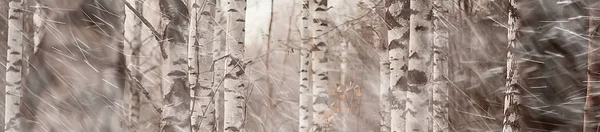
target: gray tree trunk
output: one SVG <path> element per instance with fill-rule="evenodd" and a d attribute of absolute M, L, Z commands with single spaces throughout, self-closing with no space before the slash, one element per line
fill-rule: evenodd
<path fill-rule="evenodd" d="M 215 108 L 214 97 L 216 90 L 212 85 L 212 76 L 210 70 L 213 58 L 209 53 L 212 47 L 214 32 L 213 27 L 215 26 L 213 18 L 215 12 L 216 0 L 193 0 L 193 2 L 189 4 L 191 12 L 190 17 L 191 22 L 190 27 L 190 39 L 188 42 L 188 50 L 189 54 L 188 57 L 190 74 L 189 72 L 190 89 L 191 87 L 190 96 L 192 97 L 191 110 L 191 119 L 192 131 L 196 132 L 211 131 L 216 131 L 217 129 L 215 118 Z"/>
<path fill-rule="evenodd" d="M 452 1 L 446 0 L 433 0 L 433 13 L 434 17 L 433 28 L 434 32 L 433 45 L 433 57 L 432 64 L 433 62 L 432 81 L 432 108 L 432 116 L 433 120 L 431 125 L 433 132 L 441 132 L 450 131 L 448 111 L 449 110 L 448 105 L 449 105 L 448 92 L 449 87 L 447 83 L 448 67 L 447 57 L 448 55 L 448 45 L 449 33 L 447 25 L 452 24 L 446 19 L 450 16 L 448 6 L 454 5 Z"/>
<path fill-rule="evenodd" d="M 517 132 L 521 131 L 521 127 L 519 121 L 521 117 L 520 113 L 521 105 L 521 88 L 518 83 L 520 76 L 519 78 L 518 64 L 513 51 L 516 51 L 518 43 L 518 30 L 521 28 L 520 17 L 517 10 L 517 4 L 515 0 L 509 0 L 508 29 L 508 39 L 507 68 L 506 88 L 504 103 L 504 113 L 503 128 L 503 132 Z"/>
<path fill-rule="evenodd" d="M 140 55 L 142 46 L 141 34 L 142 22 L 135 15 L 132 10 L 125 10 L 125 22 L 124 26 L 125 34 L 124 32 L 125 41 L 124 50 L 125 54 L 132 56 L 125 61 L 129 63 L 127 66 L 129 70 L 133 80 L 129 80 L 129 82 L 126 87 L 125 96 L 128 102 L 126 103 L 129 108 L 128 113 L 128 123 L 125 123 L 124 130 L 131 131 L 135 131 L 137 128 L 138 121 L 140 114 L 140 109 L 141 105 L 140 98 L 140 92 L 141 86 L 136 84 L 142 81 L 143 74 L 140 70 L 141 65 L 140 62 L 143 61 Z M 135 12 L 136 11 L 141 13 L 143 8 L 143 4 L 141 0 L 128 0 L 129 3 L 134 3 Z"/>
<path fill-rule="evenodd" d="M 161 11 L 163 14 L 163 23 L 164 25 L 163 38 L 167 57 L 163 63 L 163 66 L 167 73 L 165 77 L 167 79 L 163 84 L 163 110 L 161 116 L 161 131 L 190 131 L 189 101 L 190 101 L 187 75 L 188 71 L 187 53 L 187 43 L 188 13 L 187 7 L 182 0 L 163 0 L 159 3 Z"/>

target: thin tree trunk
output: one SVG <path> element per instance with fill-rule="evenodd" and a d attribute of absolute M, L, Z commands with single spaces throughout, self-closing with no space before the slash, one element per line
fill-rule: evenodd
<path fill-rule="evenodd" d="M 216 11 L 214 19 L 215 26 L 214 31 L 214 42 L 212 47 L 213 59 L 213 69 L 212 87 L 216 89 L 215 98 L 215 117 L 217 129 L 218 132 L 222 132 L 224 127 L 223 120 L 224 122 L 224 115 L 223 111 L 224 107 L 223 96 L 224 96 L 223 83 L 225 72 L 225 60 L 220 59 L 225 56 L 226 38 L 225 28 L 227 23 L 223 6 L 223 0 L 216 0 Z"/>
<path fill-rule="evenodd" d="M 132 63 L 127 66 L 132 76 L 132 80 L 128 83 L 127 90 L 125 95 L 126 99 L 129 99 L 127 103 L 129 107 L 128 120 L 124 130 L 131 131 L 136 131 L 139 117 L 141 104 L 140 99 L 140 86 L 135 82 L 140 82 L 143 76 L 141 71 L 139 71 L 141 66 L 140 61 L 142 61 L 140 55 L 140 51 L 142 46 L 141 37 L 141 22 L 135 15 L 132 10 L 125 10 L 126 15 L 125 20 L 125 34 L 125 43 L 126 43 L 124 51 L 132 56 L 126 62 Z M 135 3 L 134 9 L 138 12 L 142 12 L 143 4 L 141 0 L 128 0 L 129 3 Z"/>
<path fill-rule="evenodd" d="M 380 113 L 381 118 L 380 119 L 380 131 L 385 132 L 390 132 L 391 112 L 390 114 L 391 109 L 390 78 L 390 65 L 388 51 L 387 36 L 387 24 L 382 21 L 377 21 L 377 25 L 375 27 L 376 32 L 373 38 L 373 43 L 377 49 L 378 54 L 380 59 L 379 63 L 380 77 L 379 89 Z M 379 18 L 385 19 L 386 8 L 385 3 L 383 0 L 375 4 L 376 14 Z"/>
<path fill-rule="evenodd" d="M 390 128 L 391 132 L 400 132 L 405 131 L 405 123 L 406 125 L 405 117 L 406 111 L 405 107 L 406 103 L 407 81 L 407 76 L 406 74 L 408 65 L 407 60 L 408 55 L 409 37 L 410 34 L 409 29 L 410 5 L 409 0 L 387 0 L 386 3 L 387 11 L 384 17 L 388 28 L 388 40 L 390 67 L 390 75 L 391 99 L 390 97 L 391 103 L 390 117 L 391 115 Z"/>
<path fill-rule="evenodd" d="M 518 65 L 514 52 L 517 48 L 519 36 L 518 30 L 520 29 L 521 25 L 520 21 L 520 17 L 517 10 L 517 4 L 515 0 L 509 0 L 508 29 L 508 39 L 507 68 L 506 89 L 504 103 L 504 111 L 503 128 L 503 132 L 517 132 L 521 131 L 521 127 L 519 121 L 521 117 L 520 113 L 521 107 L 521 87 L 518 83 L 519 79 L 520 79 Z"/>
<path fill-rule="evenodd" d="M 430 88 L 431 74 L 431 66 L 432 44 L 430 35 L 431 31 L 431 14 L 429 2 L 428 0 L 411 0 L 410 9 L 415 12 L 410 14 L 410 36 L 409 45 L 408 68 L 407 77 L 408 75 L 408 87 L 406 107 L 407 111 L 406 116 L 406 131 L 429 131 L 429 109 Z"/>
<path fill-rule="evenodd" d="M 12 0 L 9 2 L 8 27 L 8 42 L 7 55 L 6 72 L 5 101 L 6 107 L 4 113 L 4 131 L 9 132 L 20 132 L 21 129 L 20 124 L 21 118 L 19 109 L 21 103 L 20 99 L 22 95 L 21 75 L 23 62 L 23 46 L 24 42 L 23 35 L 23 26 L 22 22 L 23 16 L 23 9 L 22 7 L 25 0 Z"/>
<path fill-rule="evenodd" d="M 587 81 L 587 85 L 586 100 L 584 110 L 584 132 L 596 132 L 598 129 L 598 124 L 599 120 L 596 116 L 598 115 L 598 106 L 600 102 L 600 96 L 595 95 L 598 91 L 598 86 L 597 82 L 600 81 L 600 64 L 598 64 L 599 59 L 598 56 L 598 51 L 595 51 L 599 48 L 598 43 L 598 33 L 597 35 L 598 30 L 597 26 L 599 25 L 600 21 L 592 19 L 590 19 L 588 23 L 589 23 L 588 27 L 589 34 L 588 32 L 589 37 L 588 50 L 588 64 Z M 588 8 L 589 12 L 589 16 L 592 18 L 600 16 L 600 11 L 596 10 L 597 8 L 592 7 Z M 596 4 L 592 4 L 596 1 L 589 1 L 592 3 L 589 5 L 598 5 Z"/>
<path fill-rule="evenodd" d="M 318 37 L 320 35 L 324 33 L 328 28 L 328 21 L 326 21 L 327 15 L 327 0 L 311 0 L 310 3 L 314 10 L 311 14 L 313 14 L 313 23 L 311 26 L 313 30 L 312 34 L 313 42 L 313 48 L 311 49 L 312 61 L 312 71 L 314 72 L 312 76 L 313 82 L 313 93 L 313 125 L 311 131 L 318 132 L 327 131 L 329 126 L 329 122 L 328 120 L 331 115 L 331 112 L 329 106 L 328 82 L 329 82 L 327 69 L 328 59 L 325 54 L 327 46 L 324 36 Z"/>
<path fill-rule="evenodd" d="M 209 131 L 216 131 L 217 129 L 215 118 L 215 105 L 213 101 L 216 90 L 212 85 L 210 71 L 209 73 L 212 63 L 212 57 L 209 53 L 214 37 L 214 32 L 213 28 L 214 26 L 213 18 L 215 11 L 216 0 L 194 0 L 193 3 L 188 4 L 191 10 L 190 19 L 191 20 L 188 47 L 188 58 L 190 69 L 189 78 L 191 91 L 190 92 L 190 96 L 192 97 L 191 118 L 192 131 L 196 132 Z M 199 61 L 195 62 L 197 58 Z"/>
<path fill-rule="evenodd" d="M 243 125 L 245 121 L 245 93 L 246 87 L 245 80 L 245 68 L 246 64 L 244 63 L 245 33 L 245 24 L 246 0 L 228 0 L 227 5 L 227 28 L 226 26 L 227 37 L 226 41 L 227 45 L 227 52 L 228 56 L 225 61 L 227 65 L 224 83 L 225 92 L 224 95 L 224 132 L 234 132 L 243 131 Z"/>
<path fill-rule="evenodd" d="M 433 91 L 432 96 L 432 116 L 433 120 L 431 125 L 433 132 L 441 132 L 450 131 L 448 109 L 448 86 L 446 77 L 448 74 L 448 67 L 447 58 L 449 33 L 447 25 L 451 24 L 447 20 L 449 14 L 449 10 L 447 6 L 453 5 L 452 1 L 446 0 L 433 0 L 433 13 L 434 17 L 433 28 L 434 32 L 433 45 L 433 61 L 432 59 L 433 66 L 432 77 L 433 75 L 432 89 Z"/>
<path fill-rule="evenodd" d="M 188 70 L 187 53 L 187 42 L 188 14 L 187 6 L 180 0 L 162 0 L 160 3 L 160 8 L 163 15 L 164 28 L 163 37 L 167 41 L 165 46 L 167 53 L 167 57 L 163 65 L 167 72 L 166 76 L 167 80 L 163 85 L 163 98 L 164 96 L 163 105 L 163 111 L 161 115 L 161 131 L 190 131 L 189 100 L 189 91 L 187 75 Z"/>
<path fill-rule="evenodd" d="M 8 49 L 7 44 L 7 32 L 0 32 L 0 50 L 1 48 L 0 52 L 0 77 L 6 77 L 6 60 L 7 50 L 3 49 Z M 0 1 L 0 15 L 3 16 L 8 16 L 9 6 L 8 1 Z M 0 22 L 0 31 L 8 31 L 8 20 L 6 19 L 1 19 Z M 5 102 L 1 102 L 3 103 L 0 103 L 0 110 L 3 112 L 0 112 L 0 117 L 4 117 Z M 0 79 L 0 91 L 5 91 L 5 79 Z M 0 132 L 4 132 L 4 118 L 0 118 L 0 122 L 3 122 L 0 126 Z M 0 94 L 0 99 L 5 99 L 5 94 Z"/>
<path fill-rule="evenodd" d="M 309 78 L 310 74 L 309 70 L 310 66 L 310 54 L 309 49 L 310 51 L 311 33 L 309 27 L 311 27 L 310 22 L 310 15 L 309 0 L 303 0 L 302 9 L 302 27 L 301 32 L 302 42 L 300 52 L 300 81 L 299 90 L 300 94 L 299 99 L 299 118 L 298 116 L 299 124 L 299 132 L 308 132 L 310 129 L 310 122 L 311 124 L 310 115 L 310 109 L 309 109 L 311 101 L 310 99 L 311 95 L 310 90 L 310 86 Z"/>

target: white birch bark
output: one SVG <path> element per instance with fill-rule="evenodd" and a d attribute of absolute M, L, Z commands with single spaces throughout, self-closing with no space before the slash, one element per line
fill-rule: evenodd
<path fill-rule="evenodd" d="M 324 36 L 318 36 L 325 32 L 328 28 L 328 22 L 326 21 L 327 15 L 327 0 L 310 0 L 310 7 L 315 10 L 310 14 L 313 14 L 313 23 L 311 26 L 313 30 L 312 33 L 313 43 L 311 51 L 312 59 L 312 76 L 313 82 L 312 86 L 313 100 L 313 124 L 311 130 L 314 132 L 327 131 L 329 126 L 329 122 L 328 120 L 331 115 L 331 112 L 329 106 L 328 82 L 329 82 L 327 69 L 328 59 L 325 54 L 327 49 L 327 45 Z"/>
<path fill-rule="evenodd" d="M 245 98 L 244 93 L 246 89 L 245 78 L 245 65 L 244 61 L 245 31 L 245 22 L 246 0 L 227 0 L 227 14 L 226 12 L 227 21 L 226 34 L 227 52 L 228 56 L 225 61 L 227 65 L 226 70 L 227 71 L 224 77 L 224 86 L 225 90 L 224 95 L 224 132 L 232 132 L 245 131 L 243 127 L 245 120 Z"/>
<path fill-rule="evenodd" d="M 212 46 L 214 32 L 213 28 L 214 24 L 213 15 L 216 2 L 215 0 L 192 0 L 193 2 L 189 4 L 191 12 L 190 13 L 190 29 L 188 45 L 188 58 L 190 70 L 189 77 L 191 91 L 190 94 L 192 100 L 191 109 L 191 119 L 192 131 L 196 132 L 209 131 L 216 131 L 215 114 L 215 105 L 213 101 L 216 89 L 215 90 L 212 86 L 210 69 L 212 64 L 212 57 L 209 53 Z"/>
<path fill-rule="evenodd" d="M 180 0 L 164 0 L 160 2 L 160 7 L 163 17 L 164 30 L 163 35 L 165 41 L 165 49 L 167 53 L 167 57 L 163 65 L 166 71 L 166 80 L 163 84 L 163 110 L 161 116 L 161 131 L 190 131 L 189 100 L 189 91 L 187 75 L 188 70 L 187 53 L 187 35 L 188 21 L 187 17 L 188 15 L 187 6 Z"/>
<path fill-rule="evenodd" d="M 509 0 L 508 29 L 508 40 L 507 67 L 506 89 L 504 103 L 504 111 L 503 128 L 503 132 L 517 132 L 521 131 L 521 127 L 519 123 L 520 117 L 521 101 L 520 97 L 521 93 L 521 88 L 518 84 L 519 76 L 518 66 L 517 61 L 513 52 L 517 48 L 518 38 L 518 30 L 521 28 L 520 17 L 517 10 L 517 4 L 515 0 Z"/>
<path fill-rule="evenodd" d="M 432 116 L 433 120 L 431 125 L 433 132 L 441 132 L 450 131 L 448 109 L 449 102 L 448 95 L 448 86 L 446 77 L 448 74 L 448 67 L 447 58 L 449 33 L 447 25 L 451 23 L 448 22 L 449 11 L 448 6 L 453 5 L 452 1 L 444 0 L 433 0 L 433 13 L 434 17 L 433 28 L 434 32 L 433 43 L 433 61 L 432 59 L 433 67 L 432 74 L 433 78 L 432 87 L 433 92 L 432 95 Z"/>
<path fill-rule="evenodd" d="M 311 116 L 309 107 L 311 102 L 310 84 L 309 79 L 310 74 L 309 70 L 310 66 L 310 54 L 309 49 L 310 51 L 311 33 L 309 28 L 310 26 L 310 7 L 309 0 L 303 0 L 302 7 L 302 30 L 301 28 L 302 41 L 300 53 L 300 78 L 299 93 L 300 93 L 299 100 L 299 118 L 298 116 L 299 124 L 299 132 L 307 132 L 310 130 Z"/>
<path fill-rule="evenodd" d="M 216 89 L 215 98 L 215 115 L 217 130 L 219 132 L 223 131 L 223 126 L 224 116 L 223 111 L 224 107 L 223 96 L 224 96 L 223 81 L 225 73 L 225 61 L 221 58 L 225 56 L 226 38 L 225 28 L 227 23 L 224 11 L 223 0 L 216 0 L 216 11 L 214 19 L 215 24 L 214 33 L 214 42 L 212 46 L 213 60 L 212 87 Z"/>
<path fill-rule="evenodd" d="M 22 88 L 21 82 L 22 76 L 21 72 L 23 63 L 23 26 L 22 22 L 23 14 L 23 9 L 22 7 L 25 0 L 12 0 L 9 2 L 8 31 L 8 42 L 7 55 L 5 88 L 5 105 L 6 103 L 4 114 L 4 132 L 20 132 L 21 129 L 20 124 L 21 118 L 19 109 L 21 104 Z"/>
<path fill-rule="evenodd" d="M 391 132 L 400 132 L 405 131 L 405 117 L 406 111 L 405 107 L 406 103 L 407 81 L 407 76 L 406 74 L 407 70 L 409 38 L 409 27 L 410 7 L 409 0 L 386 0 L 387 13 L 385 15 L 385 20 L 388 27 L 388 40 L 390 67 L 390 73 L 391 103 L 390 117 L 391 115 L 390 128 Z"/>
<path fill-rule="evenodd" d="M 131 73 L 133 80 L 129 80 L 129 82 L 125 96 L 128 101 L 128 120 L 124 130 L 135 131 L 137 127 L 140 111 L 141 104 L 140 95 L 140 86 L 135 83 L 142 81 L 142 74 L 139 70 L 141 66 L 140 61 L 143 61 L 140 56 L 142 44 L 141 39 L 141 33 L 142 23 L 135 15 L 131 10 L 125 9 L 125 20 L 124 35 L 125 39 L 124 52 L 132 57 L 127 58 L 126 62 L 130 62 L 127 67 Z M 141 13 L 143 8 L 141 0 L 128 0 L 129 3 L 135 3 L 133 6 L 137 12 Z"/>
<path fill-rule="evenodd" d="M 429 97 L 431 74 L 432 45 L 431 38 L 431 15 L 429 1 L 427 0 L 410 0 L 410 10 L 415 13 L 410 14 L 410 32 L 408 64 L 407 81 L 408 87 L 406 107 L 407 111 L 406 116 L 406 127 L 405 131 L 429 131 L 429 119 L 430 121 L 429 112 Z"/>

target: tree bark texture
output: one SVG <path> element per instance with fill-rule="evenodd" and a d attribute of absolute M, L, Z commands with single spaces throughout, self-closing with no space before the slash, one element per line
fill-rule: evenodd
<path fill-rule="evenodd" d="M 384 17 L 387 25 L 388 43 L 390 66 L 390 90 L 391 94 L 389 99 L 391 104 L 389 131 L 394 132 L 400 132 L 405 131 L 405 124 L 406 104 L 407 80 L 408 56 L 409 36 L 410 34 L 409 29 L 410 5 L 409 0 L 387 0 L 386 3 L 387 11 Z"/>
<path fill-rule="evenodd" d="M 212 131 L 216 131 L 217 129 L 215 118 L 215 107 L 214 96 L 217 90 L 212 85 L 212 76 L 210 70 L 213 58 L 209 53 L 212 47 L 214 37 L 214 32 L 213 27 L 215 26 L 213 18 L 215 12 L 216 0 L 193 0 L 193 2 L 188 4 L 190 7 L 190 29 L 188 45 L 188 60 L 190 73 L 188 73 L 191 88 L 190 95 L 192 100 L 191 104 L 191 123 L 193 132 Z"/>
<path fill-rule="evenodd" d="M 245 121 L 245 114 L 246 106 L 245 91 L 247 87 L 245 81 L 245 72 L 246 63 L 244 62 L 245 40 L 245 26 L 246 0 L 228 0 L 226 9 L 227 25 L 225 30 L 227 35 L 226 40 L 227 45 L 226 49 L 228 57 L 225 59 L 226 65 L 226 73 L 224 77 L 224 132 L 233 132 L 244 131 L 243 125 Z"/>
<path fill-rule="evenodd" d="M 7 60 L 6 66 L 5 91 L 5 105 L 6 103 L 4 114 L 4 132 L 21 132 L 20 121 L 22 120 L 20 114 L 21 114 L 19 108 L 20 108 L 22 92 L 22 83 L 21 85 L 22 76 L 23 54 L 23 43 L 24 43 L 22 18 L 23 18 L 23 7 L 24 0 L 12 0 L 9 2 L 8 25 L 8 39 L 7 46 L 8 44 L 6 60 Z"/>
<path fill-rule="evenodd" d="M 447 80 L 448 70 L 448 64 L 447 60 L 448 54 L 449 33 L 447 25 L 452 24 L 446 19 L 449 15 L 449 11 L 448 7 L 453 5 L 452 1 L 444 0 L 434 0 L 433 3 L 433 30 L 434 34 L 433 43 L 433 57 L 432 64 L 433 62 L 432 81 L 432 108 L 432 116 L 433 120 L 431 125 L 433 132 L 441 132 L 450 131 L 448 109 L 449 111 L 449 102 L 448 90 L 449 88 Z"/>
<path fill-rule="evenodd" d="M 329 84 L 327 65 L 329 62 L 326 56 L 327 44 L 325 36 L 318 36 L 325 32 L 328 28 L 329 23 L 326 21 L 327 15 L 327 0 L 310 0 L 310 7 L 314 11 L 310 13 L 313 14 L 313 24 L 311 25 L 312 29 L 312 46 L 311 50 L 312 64 L 312 73 L 313 85 L 312 83 L 313 102 L 312 106 L 313 110 L 313 123 L 311 131 L 316 132 L 327 131 L 330 123 L 329 120 L 332 114 L 329 107 L 329 103 L 328 82 Z"/>
<path fill-rule="evenodd" d="M 410 0 L 410 9 L 415 12 L 410 14 L 410 32 L 408 64 L 407 80 L 408 86 L 406 107 L 407 111 L 406 116 L 406 127 L 405 131 L 429 131 L 431 118 L 430 117 L 429 106 L 432 75 L 431 72 L 431 62 L 433 53 L 432 48 L 433 45 L 431 35 L 431 28 L 432 14 L 429 1 L 427 0 Z"/>
<path fill-rule="evenodd" d="M 302 0 L 302 8 L 301 13 L 302 27 L 301 32 L 302 42 L 300 52 L 300 77 L 299 94 L 300 92 L 299 99 L 299 114 L 298 118 L 299 122 L 299 132 L 306 132 L 310 131 L 311 120 L 310 105 L 311 107 L 310 78 L 310 60 L 311 58 L 309 50 L 310 50 L 311 34 L 309 27 L 311 27 L 310 16 L 310 7 L 309 0 Z"/>
<path fill-rule="evenodd" d="M 188 76 L 187 45 L 187 30 L 189 22 L 187 17 L 189 17 L 187 7 L 183 1 L 179 0 L 162 0 L 159 4 L 163 17 L 163 38 L 167 57 L 163 63 L 163 67 L 166 72 L 165 78 L 167 79 L 163 84 L 163 110 L 161 114 L 161 131 L 165 131 L 169 132 L 174 131 L 191 131 L 190 124 L 189 103 L 190 101 L 187 74 Z"/>
<path fill-rule="evenodd" d="M 514 51 L 516 51 L 519 40 L 520 35 L 518 30 L 521 28 L 520 15 L 518 11 L 517 6 L 516 0 L 509 0 L 508 29 L 508 40 L 507 67 L 506 89 L 504 103 L 504 111 L 503 128 L 503 132 L 521 132 L 521 127 L 520 122 L 522 105 L 521 102 L 521 94 L 522 88 L 519 84 L 520 76 L 518 67 L 518 63 L 516 59 Z"/>

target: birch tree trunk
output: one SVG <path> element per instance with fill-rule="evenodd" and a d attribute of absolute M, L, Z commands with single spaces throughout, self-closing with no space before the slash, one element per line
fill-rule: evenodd
<path fill-rule="evenodd" d="M 433 54 L 432 50 L 431 33 L 431 12 L 429 2 L 428 0 L 410 0 L 410 10 L 415 12 L 410 14 L 410 36 L 409 45 L 408 68 L 408 81 L 407 79 L 408 87 L 406 107 L 407 111 L 406 116 L 406 131 L 429 131 L 429 114 L 429 105 L 431 73 L 431 55 Z"/>
<path fill-rule="evenodd" d="M 433 3 L 433 16 L 434 14 L 433 23 L 434 36 L 433 41 L 433 55 L 432 88 L 433 91 L 432 96 L 432 116 L 433 120 L 431 125 L 433 132 L 441 132 L 450 131 L 448 109 L 448 86 L 446 77 L 448 74 L 448 67 L 447 58 L 449 33 L 447 25 L 451 24 L 446 20 L 448 20 L 449 12 L 448 6 L 453 5 L 453 1 L 447 0 L 434 0 Z"/>
<path fill-rule="evenodd" d="M 521 25 L 520 21 L 520 17 L 517 10 L 517 4 L 515 0 L 509 0 L 508 29 L 508 39 L 507 68 L 506 88 L 504 103 L 504 111 L 503 128 L 503 132 L 517 132 L 521 131 L 521 127 L 519 121 L 521 117 L 520 113 L 521 107 L 521 87 L 518 83 L 520 78 L 519 74 L 517 61 L 513 52 L 517 49 L 518 42 L 519 36 L 518 30 L 520 29 Z"/>
<path fill-rule="evenodd" d="M 131 73 L 133 80 L 129 80 L 125 96 L 128 101 L 128 105 L 129 109 L 127 125 L 124 130 L 131 131 L 136 131 L 138 121 L 139 117 L 141 104 L 140 95 L 140 91 L 141 87 L 135 82 L 141 82 L 143 77 L 143 73 L 139 70 L 141 66 L 140 61 L 144 61 L 140 57 L 142 45 L 141 34 L 142 23 L 135 15 L 131 10 L 125 9 L 125 34 L 124 32 L 125 41 L 124 52 L 132 56 L 125 61 L 131 63 L 127 66 Z M 135 3 L 134 6 L 136 12 L 142 12 L 143 4 L 141 0 L 128 0 L 129 3 Z"/>
<path fill-rule="evenodd" d="M 376 21 L 375 30 L 375 34 L 373 38 L 373 42 L 378 51 L 377 51 L 380 59 L 379 63 L 380 77 L 379 89 L 380 113 L 381 118 L 380 119 L 380 131 L 385 132 L 390 132 L 390 123 L 391 119 L 390 110 L 391 106 L 390 79 L 390 67 L 388 51 L 387 36 L 387 25 L 385 22 L 385 14 L 387 9 L 385 5 L 375 4 L 375 12 L 378 17 L 384 19 L 384 21 Z M 385 4 L 385 1 L 382 1 L 378 3 L 382 3 Z"/>
<path fill-rule="evenodd" d="M 224 127 L 224 116 L 223 111 L 224 107 L 223 96 L 224 96 L 223 83 L 225 72 L 225 61 L 221 58 L 225 56 L 226 38 L 225 28 L 227 22 L 224 16 L 224 6 L 222 5 L 224 0 L 216 0 L 216 8 L 215 19 L 214 38 L 214 42 L 212 47 L 213 59 L 213 65 L 212 87 L 216 89 L 215 100 L 215 116 L 216 121 L 217 131 L 222 132 Z"/>
<path fill-rule="evenodd" d="M 22 95 L 22 87 L 21 83 L 22 75 L 21 73 L 23 61 L 23 27 L 22 23 L 23 13 L 23 9 L 22 7 L 25 0 L 12 0 L 9 2 L 8 27 L 8 42 L 7 55 L 6 57 L 7 61 L 6 65 L 5 104 L 6 104 L 4 114 L 4 132 L 20 132 L 21 129 L 20 124 L 21 118 L 19 109 L 21 103 L 20 99 Z"/>
<path fill-rule="evenodd" d="M 310 72 L 309 74 L 310 62 L 310 54 L 309 49 L 310 51 L 311 33 L 309 27 L 311 27 L 310 22 L 310 11 L 310 7 L 309 0 L 302 0 L 302 25 L 301 33 L 302 41 L 300 52 L 300 77 L 299 94 L 300 92 L 299 101 L 299 118 L 298 116 L 299 124 L 299 132 L 308 132 L 310 129 L 310 122 L 311 124 L 310 115 L 310 108 L 309 110 L 311 100 L 310 99 L 311 95 L 310 90 L 310 84 L 309 80 Z"/>
<path fill-rule="evenodd" d="M 405 116 L 406 111 L 405 107 L 406 103 L 407 81 L 407 75 L 406 75 L 408 64 L 407 62 L 409 41 L 409 29 L 410 5 L 409 0 L 387 0 L 386 3 L 387 11 L 384 17 L 388 27 L 388 40 L 390 67 L 390 84 L 391 94 L 390 101 L 391 105 L 390 116 L 391 116 L 390 127 L 391 132 L 400 132 L 405 131 Z"/>
<path fill-rule="evenodd" d="M 216 131 L 215 114 L 215 105 L 213 101 L 216 90 L 212 86 L 210 70 L 212 63 L 212 57 L 209 53 L 214 37 L 214 32 L 213 27 L 215 26 L 213 20 L 215 5 L 216 0 L 193 0 L 193 2 L 189 4 L 191 12 L 190 17 L 191 22 L 190 27 L 188 46 L 189 75 L 190 87 L 191 88 L 190 95 L 192 97 L 191 112 L 191 123 L 193 132 Z"/>
<path fill-rule="evenodd" d="M 243 125 L 245 121 L 245 96 L 246 84 L 244 83 L 245 75 L 245 68 L 246 64 L 244 63 L 245 29 L 245 24 L 246 0 L 227 0 L 227 24 L 226 31 L 227 35 L 226 39 L 228 56 L 225 61 L 227 66 L 226 69 L 226 73 L 224 79 L 224 86 L 225 90 L 224 97 L 224 132 L 234 132 L 243 131 Z"/>
<path fill-rule="evenodd" d="M 163 65 L 167 73 L 166 76 L 167 80 L 163 83 L 163 94 L 164 98 L 163 102 L 164 104 L 161 116 L 161 131 L 190 131 L 189 100 L 189 91 L 187 75 L 188 70 L 187 53 L 187 42 L 188 14 L 186 5 L 180 0 L 161 0 L 159 4 L 163 17 L 164 30 L 163 34 L 165 46 L 167 53 L 167 57 Z"/>
<path fill-rule="evenodd" d="M 315 10 L 310 14 L 313 14 L 313 24 L 309 25 L 314 29 L 312 33 L 313 43 L 311 51 L 312 59 L 312 71 L 313 87 L 312 91 L 313 95 L 313 125 L 311 131 L 317 132 L 326 131 L 328 130 L 329 124 L 328 118 L 331 116 L 331 112 L 329 108 L 328 79 L 328 73 L 327 69 L 328 59 L 325 54 L 327 49 L 327 45 L 324 36 L 318 36 L 323 34 L 328 28 L 328 21 L 326 21 L 327 15 L 327 0 L 310 0 L 310 6 Z"/>

